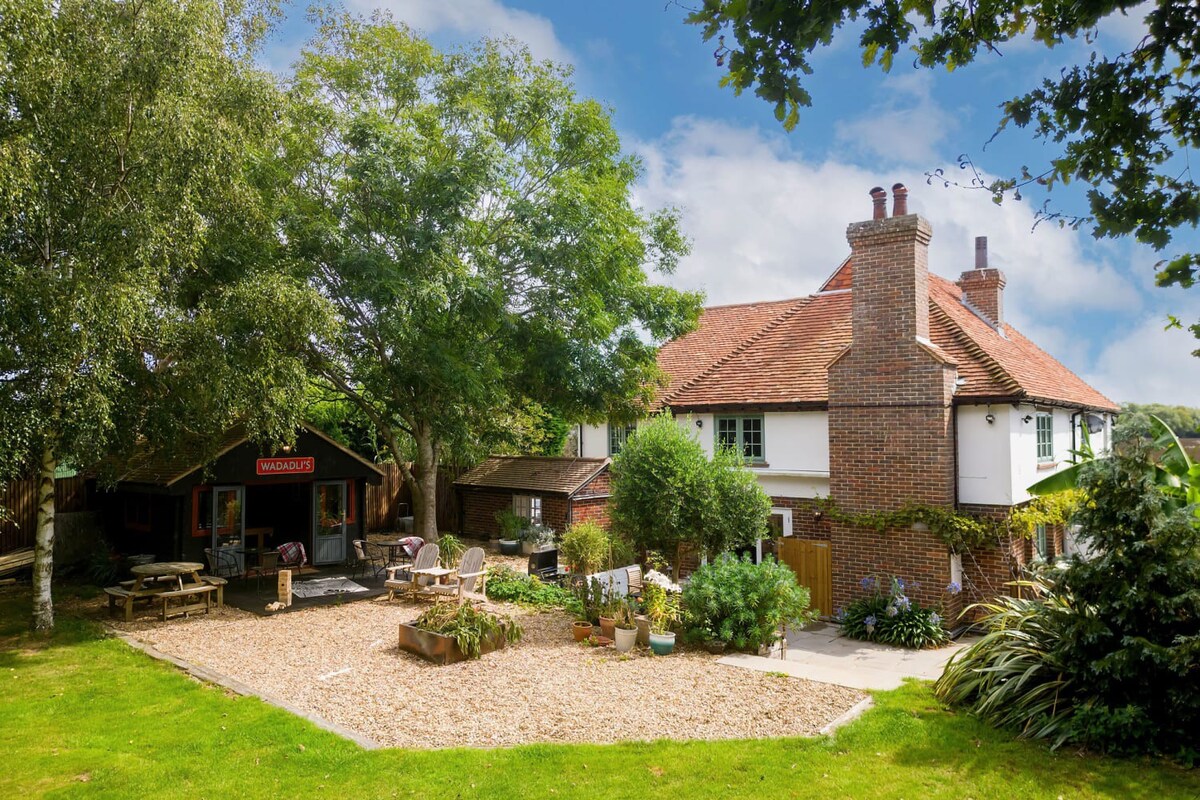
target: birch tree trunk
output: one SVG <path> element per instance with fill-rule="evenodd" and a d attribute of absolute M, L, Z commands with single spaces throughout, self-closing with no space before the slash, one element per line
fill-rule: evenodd
<path fill-rule="evenodd" d="M 51 587 L 52 582 L 55 516 L 55 476 L 57 461 L 52 447 L 48 445 L 44 447 L 39 475 L 39 500 L 35 546 L 35 558 L 33 572 L 33 607 L 32 626 L 35 631 L 50 631 L 55 627 Z"/>

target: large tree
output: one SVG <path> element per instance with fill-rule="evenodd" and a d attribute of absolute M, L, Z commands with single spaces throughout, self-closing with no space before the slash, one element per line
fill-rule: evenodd
<path fill-rule="evenodd" d="M 1145 13 L 1146 34 L 1130 51 L 1114 54 L 1093 53 L 1086 63 L 1071 66 L 1027 92 L 1003 103 L 999 128 L 1032 126 L 1035 136 L 1053 144 L 1058 152 L 1039 168 L 1024 168 L 987 186 L 999 200 L 1033 182 L 1046 187 L 1075 180 L 1088 184 L 1089 215 L 1049 214 L 1065 224 L 1089 225 L 1097 236 L 1117 237 L 1131 234 L 1167 256 L 1158 266 L 1158 285 L 1193 286 L 1200 268 L 1200 252 L 1180 252 L 1173 240 L 1179 229 L 1193 229 L 1200 220 L 1200 191 L 1188 164 L 1187 152 L 1200 145 L 1200 22 L 1194 2 L 1158 0 Z M 912 52 L 916 66 L 960 69 L 982 55 L 998 57 L 1010 42 L 1031 39 L 1048 47 L 1092 34 L 1105 17 L 1145 8 L 1138 0 L 1101 0 L 1089 3 L 1043 2 L 1032 0 L 847 0 L 816 4 L 798 0 L 705 0 L 687 19 L 701 26 L 706 41 L 720 36 L 716 59 L 729 70 L 721 82 L 739 92 L 748 88 L 775 105 L 776 115 L 790 130 L 798 121 L 800 107 L 812 104 L 801 77 L 813 73 L 811 54 L 832 42 L 838 30 L 860 19 L 863 62 L 888 69 L 903 49 Z M 1190 328 L 1200 338 L 1200 322 Z"/>
<path fill-rule="evenodd" d="M 339 334 L 319 341 L 315 357 L 318 376 L 365 412 L 412 490 L 417 533 L 436 539 L 436 471 L 443 458 L 481 456 L 534 404 L 572 419 L 600 419 L 611 413 L 628 417 L 651 396 L 657 379 L 656 344 L 687 331 L 696 321 L 700 298 L 651 283 L 645 269 L 670 272 L 685 247 L 671 213 L 644 214 L 630 202 L 639 163 L 623 154 L 607 112 L 595 102 L 577 98 L 562 67 L 533 61 L 527 50 L 511 42 L 485 41 L 473 50 L 445 55 L 383 14 L 372 19 L 327 15 L 295 70 L 287 167 L 297 179 L 285 236 L 295 257 L 307 266 L 310 281 L 339 312 Z"/>
<path fill-rule="evenodd" d="M 320 305 L 305 285 L 274 273 L 272 212 L 255 165 L 255 153 L 274 128 L 280 93 L 270 78 L 252 68 L 250 58 L 263 18 L 238 1 L 0 0 L 0 368 L 0 478 L 36 472 L 40 478 L 35 556 L 33 626 L 44 630 L 53 627 L 52 594 L 55 470 L 61 464 L 91 468 L 130 450 L 139 436 L 207 443 L 233 420 L 245 418 L 258 435 L 289 438 L 305 380 L 296 333 L 320 320 Z"/>

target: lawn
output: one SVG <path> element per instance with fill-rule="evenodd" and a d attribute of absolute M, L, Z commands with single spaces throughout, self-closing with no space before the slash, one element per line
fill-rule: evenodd
<path fill-rule="evenodd" d="M 830 738 L 744 741 L 597 745 L 537 745 L 498 750 L 366 751 L 279 709 L 205 685 L 108 637 L 92 623 L 60 616 L 58 633 L 49 641 L 24 634 L 28 596 L 10 592 L 0 598 L 0 797 L 36 796 L 237 798 L 438 796 L 470 798 L 587 797 L 626 798 L 672 795 L 679 798 L 737 797 L 910 798 L 1200 798 L 1200 773 L 1146 761 L 1122 761 L 1049 750 L 999 734 L 970 718 L 941 708 L 923 684 L 876 695 L 877 707 Z"/>

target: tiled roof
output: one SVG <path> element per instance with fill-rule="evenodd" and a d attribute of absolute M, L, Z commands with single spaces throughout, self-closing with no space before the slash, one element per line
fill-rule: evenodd
<path fill-rule="evenodd" d="M 606 458 L 574 458 L 519 456 L 491 456 L 456 480 L 455 485 L 472 487 L 516 489 L 570 495 L 577 491 L 608 466 L 610 460 Z"/>
<path fill-rule="evenodd" d="M 853 267 L 845 261 L 815 296 L 778 302 L 721 307 L 704 312 L 697 330 L 663 348 L 659 365 L 673 377 L 669 388 L 660 397 L 660 403 L 684 410 L 695 407 L 822 405 L 828 402 L 827 367 L 851 342 L 852 293 L 848 291 Z M 961 291 L 952 281 L 930 274 L 930 337 L 935 347 L 931 352 L 955 363 L 963 383 L 958 398 L 1021 399 L 1058 403 L 1115 411 L 1117 406 L 1007 324 L 1003 335 L 961 302 Z M 729 318 L 738 308 L 751 310 L 740 324 Z"/>

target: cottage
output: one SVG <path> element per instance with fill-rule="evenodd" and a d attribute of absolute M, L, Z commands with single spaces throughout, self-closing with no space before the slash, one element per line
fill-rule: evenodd
<path fill-rule="evenodd" d="M 238 426 L 226 432 L 215 459 L 207 466 L 200 454 L 181 447 L 168 452 L 145 445 L 121 471 L 114 489 L 98 494 L 106 534 L 121 551 L 152 554 L 159 560 L 177 559 L 205 562 L 205 548 L 221 552 L 242 572 L 259 552 L 290 542 L 303 543 L 308 562 L 316 565 L 342 563 L 351 555 L 350 541 L 360 537 L 364 522 L 364 485 L 382 483 L 381 469 L 311 426 L 301 427 L 294 447 L 283 453 L 265 453 L 247 437 L 244 427 Z"/>
<path fill-rule="evenodd" d="M 1107 447 L 1117 406 L 1004 321 L 1004 273 L 988 264 L 986 240 L 976 240 L 975 266 L 953 283 L 929 272 L 926 258 L 933 231 L 929 221 L 907 211 L 907 189 L 893 186 L 893 214 L 887 215 L 885 190 L 873 189 L 874 218 L 847 227 L 851 254 L 815 294 L 799 298 L 706 308 L 697 330 L 663 347 L 658 360 L 669 378 L 654 409 L 669 411 L 691 430 L 710 453 L 717 445 L 740 448 L 773 503 L 772 521 L 791 557 L 810 560 L 795 566 L 821 585 L 825 614 L 851 600 L 865 574 L 890 571 L 921 583 L 917 598 L 932 604 L 952 579 L 980 596 L 998 593 L 1035 549 L 1048 556 L 1062 548 L 1061 532 L 1041 531 L 1032 544 L 1022 541 L 991 551 L 953 558 L 944 543 L 924 529 L 877 531 L 823 517 L 814 500 L 827 497 L 848 513 L 898 509 L 908 503 L 953 508 L 997 518 L 1030 499 L 1026 487 L 1067 464 L 1086 427 L 1095 448 Z M 595 458 L 616 455 L 633 426 L 581 426 L 580 455 Z"/>

